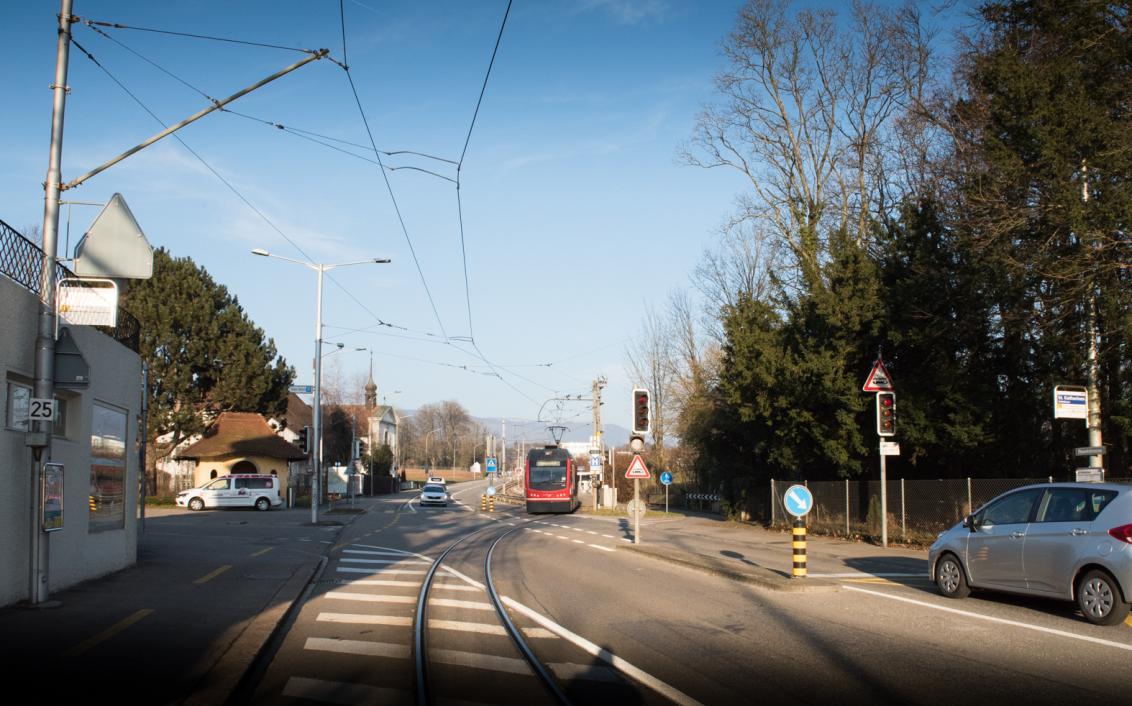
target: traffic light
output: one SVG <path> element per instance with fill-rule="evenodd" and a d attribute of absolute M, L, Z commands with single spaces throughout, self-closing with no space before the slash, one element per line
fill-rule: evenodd
<path fill-rule="evenodd" d="M 650 394 L 649 390 L 641 388 L 634 388 L 633 393 L 633 433 L 639 435 L 645 435 L 651 432 L 651 417 Z"/>
<path fill-rule="evenodd" d="M 883 437 L 895 435 L 896 422 L 895 405 L 895 392 L 878 392 L 876 396 L 877 430 L 877 434 Z"/>
<path fill-rule="evenodd" d="M 295 443 L 302 451 L 305 455 L 310 452 L 309 444 L 309 436 L 310 426 L 304 426 L 298 433 L 298 438 Z"/>

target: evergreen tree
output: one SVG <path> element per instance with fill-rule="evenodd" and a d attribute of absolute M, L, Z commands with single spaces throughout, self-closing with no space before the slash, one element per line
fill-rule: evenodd
<path fill-rule="evenodd" d="M 154 252 L 154 273 L 151 279 L 133 283 L 122 303 L 141 323 L 140 353 L 149 370 L 148 442 L 172 432 L 174 446 L 188 436 L 199 432 L 222 411 L 258 412 L 270 416 L 282 416 L 294 372 L 277 353 L 273 341 L 250 321 L 235 297 L 189 258 L 172 258 L 163 248 Z"/>

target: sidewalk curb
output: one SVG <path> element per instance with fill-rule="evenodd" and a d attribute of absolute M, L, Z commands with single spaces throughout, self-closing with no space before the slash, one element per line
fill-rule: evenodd
<path fill-rule="evenodd" d="M 794 579 L 772 570 L 760 566 L 736 567 L 733 562 L 727 562 L 703 555 L 689 553 L 667 548 L 644 547 L 638 546 L 621 546 L 620 549 L 670 563 L 698 570 L 706 573 L 776 591 L 785 592 L 823 593 L 840 591 L 840 585 L 827 580 L 814 578 Z"/>

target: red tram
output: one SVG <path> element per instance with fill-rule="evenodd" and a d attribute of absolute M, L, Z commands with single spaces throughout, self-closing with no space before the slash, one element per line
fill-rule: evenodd
<path fill-rule="evenodd" d="M 579 507 L 577 474 L 571 454 L 566 450 L 557 446 L 548 446 L 530 450 L 527 455 L 525 471 L 526 508 L 528 513 L 570 513 Z"/>

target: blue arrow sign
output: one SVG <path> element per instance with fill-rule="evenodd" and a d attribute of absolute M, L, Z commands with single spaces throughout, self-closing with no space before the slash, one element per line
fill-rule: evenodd
<path fill-rule="evenodd" d="M 672 476 L 671 472 L 665 471 L 660 475 L 660 479 L 661 483 L 667 486 L 672 483 Z"/>
<path fill-rule="evenodd" d="M 812 510 L 813 504 L 813 497 L 811 492 L 805 486 L 799 485 L 794 485 L 787 490 L 784 496 L 784 504 L 787 512 L 796 517 L 802 517 L 808 514 Z"/>

